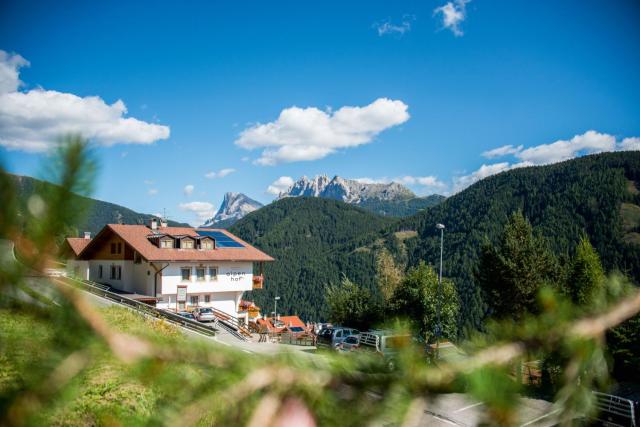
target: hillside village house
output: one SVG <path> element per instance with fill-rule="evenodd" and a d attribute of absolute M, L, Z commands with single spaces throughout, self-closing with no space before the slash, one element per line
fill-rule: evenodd
<path fill-rule="evenodd" d="M 68 255 L 67 273 L 76 277 L 108 285 L 117 290 L 131 294 L 133 298 L 153 304 L 158 308 L 183 310 L 189 307 L 212 307 L 235 317 L 248 317 L 246 309 L 239 307 L 243 293 L 253 289 L 261 289 L 263 285 L 262 264 L 274 259 L 223 229 L 198 229 L 187 227 L 169 227 L 163 222 L 159 224 L 152 219 L 149 226 L 139 225 L 107 224 L 93 239 L 86 232 L 84 238 L 67 238 L 65 248 Z M 254 262 L 258 265 L 260 274 L 254 274 Z"/>

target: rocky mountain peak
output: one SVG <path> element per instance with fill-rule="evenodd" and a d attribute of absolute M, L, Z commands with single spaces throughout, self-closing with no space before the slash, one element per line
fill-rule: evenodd
<path fill-rule="evenodd" d="M 206 221 L 203 225 L 205 227 L 215 226 L 220 227 L 226 227 L 231 225 L 249 213 L 254 211 L 264 206 L 259 202 L 254 200 L 242 193 L 232 192 L 227 192 L 224 197 L 221 205 L 215 216 Z"/>
<path fill-rule="evenodd" d="M 304 176 L 297 181 L 286 191 L 280 194 L 278 198 L 289 197 L 320 197 L 333 199 L 356 204 L 372 199 L 389 200 L 394 200 L 411 198 L 416 197 L 414 193 L 404 186 L 398 183 L 378 184 L 363 183 L 355 180 L 346 179 L 339 176 L 334 176 L 331 180 L 325 175 L 319 175 L 311 179 Z"/>

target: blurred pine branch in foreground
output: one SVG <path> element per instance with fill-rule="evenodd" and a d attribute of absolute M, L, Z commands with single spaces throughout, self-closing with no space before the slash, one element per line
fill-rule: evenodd
<path fill-rule="evenodd" d="M 591 390 L 606 386 L 608 375 L 604 333 L 640 311 L 640 294 L 618 277 L 610 277 L 594 305 L 599 310 L 587 313 L 547 286 L 539 294 L 540 314 L 525 316 L 517 323 L 508 320 L 489 326 L 489 331 L 463 344 L 471 356 L 455 363 L 436 363 L 418 346 L 408 342 L 402 350 L 392 373 L 381 358 L 375 356 L 338 354 L 258 356 L 245 354 L 207 341 L 187 338 L 170 325 L 118 308 L 98 309 L 88 303 L 81 292 L 51 280 L 52 296 L 34 301 L 22 296 L 31 293 L 29 283 L 37 278 L 31 273 L 42 271 L 55 261 L 57 238 L 70 222 L 82 214 L 82 208 L 64 203 L 71 192 L 89 194 L 97 164 L 83 139 L 77 136 L 67 138 L 51 161 L 50 177 L 61 187 L 30 200 L 26 219 L 17 217 L 15 192 L 5 172 L 0 170 L 0 237 L 14 242 L 19 250 L 21 263 L 3 252 L 0 261 L 0 425 L 9 425 L 287 425 L 414 425 L 435 395 L 452 391 L 466 392 L 485 403 L 486 424 L 513 425 L 517 422 L 519 393 L 532 393 L 531 389 L 515 379 L 524 361 L 553 360 L 556 387 L 555 402 L 559 420 L 566 425 L 593 410 Z"/>

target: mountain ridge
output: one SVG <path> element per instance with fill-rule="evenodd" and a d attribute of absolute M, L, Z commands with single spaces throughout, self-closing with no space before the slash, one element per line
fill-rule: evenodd
<path fill-rule="evenodd" d="M 375 213 L 385 216 L 409 216 L 421 210 L 442 202 L 445 198 L 439 195 L 432 195 L 425 197 L 419 197 L 402 184 L 396 182 L 384 183 L 367 183 L 356 180 L 343 178 L 337 175 L 330 179 L 327 175 L 317 175 L 311 179 L 304 176 L 298 180 L 285 191 L 280 193 L 277 200 L 289 197 L 316 197 L 336 200 L 358 206 Z"/>
<path fill-rule="evenodd" d="M 224 196 L 223 200 L 216 214 L 211 218 L 205 221 L 202 225 L 204 227 L 212 227 L 227 228 L 249 213 L 254 211 L 263 207 L 264 205 L 257 201 L 247 196 L 243 193 L 235 192 L 227 192 Z"/>

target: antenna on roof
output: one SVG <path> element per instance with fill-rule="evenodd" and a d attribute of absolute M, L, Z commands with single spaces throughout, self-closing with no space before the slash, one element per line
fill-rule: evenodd
<path fill-rule="evenodd" d="M 166 208 L 163 208 L 163 215 L 160 221 L 160 224 L 161 228 L 164 228 L 168 226 L 168 218 L 169 218 L 166 214 Z"/>

